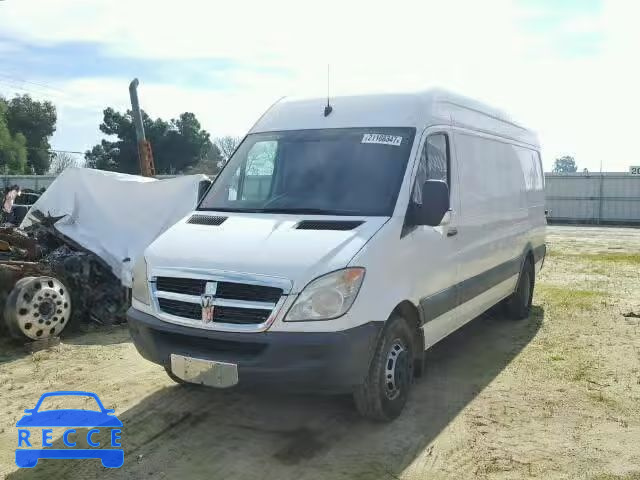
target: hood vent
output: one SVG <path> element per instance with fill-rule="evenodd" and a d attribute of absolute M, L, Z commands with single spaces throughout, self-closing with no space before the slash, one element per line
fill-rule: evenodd
<path fill-rule="evenodd" d="M 344 231 L 351 230 L 361 225 L 364 221 L 351 221 L 329 220 L 305 220 L 298 223 L 295 229 L 306 230 L 325 230 Z"/>
<path fill-rule="evenodd" d="M 186 223 L 192 224 L 214 226 L 218 226 L 222 224 L 228 217 L 214 216 L 197 214 L 193 214 Z"/>

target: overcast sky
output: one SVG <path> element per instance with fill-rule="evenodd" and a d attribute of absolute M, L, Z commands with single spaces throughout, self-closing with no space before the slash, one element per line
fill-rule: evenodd
<path fill-rule="evenodd" d="M 421 89 L 436 85 L 492 103 L 540 134 L 545 167 L 548 171 L 557 155 L 574 155 L 579 167 L 597 171 L 602 160 L 604 171 L 627 171 L 630 164 L 640 165 L 638 139 L 640 103 L 640 2 L 632 0 L 427 0 L 415 1 L 271 1 L 21 0 L 0 1 L 0 94 L 7 96 L 17 92 L 52 100 L 58 108 L 58 129 L 51 144 L 58 149 L 84 151 L 102 138 L 98 128 L 104 107 L 128 108 L 128 82 L 138 76 L 142 106 L 151 116 L 172 117 L 191 110 L 212 135 L 243 135 L 257 118 L 273 101 L 284 95 L 325 95 L 327 65 L 331 64 L 333 94 Z"/>

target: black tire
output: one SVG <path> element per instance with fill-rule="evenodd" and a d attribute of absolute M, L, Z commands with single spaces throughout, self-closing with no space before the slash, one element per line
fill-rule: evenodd
<path fill-rule="evenodd" d="M 515 320 L 527 319 L 530 313 L 535 283 L 535 270 L 531 260 L 528 256 L 523 265 L 515 292 L 505 300 L 504 305 L 505 314 L 509 318 Z"/>
<path fill-rule="evenodd" d="M 365 381 L 354 393 L 354 400 L 357 409 L 362 416 L 377 421 L 390 421 L 399 416 L 405 406 L 414 377 L 414 363 L 417 341 L 413 330 L 405 319 L 398 315 L 393 315 L 389 320 L 380 337 Z M 395 372 L 391 376 L 390 371 Z"/>
<path fill-rule="evenodd" d="M 20 329 L 18 325 L 15 316 L 9 313 L 12 310 L 9 306 L 14 304 L 19 293 L 20 287 L 36 277 L 23 277 L 22 279 L 18 280 L 5 300 L 5 309 L 3 315 L 5 326 L 10 337 L 17 340 L 29 340 Z"/>

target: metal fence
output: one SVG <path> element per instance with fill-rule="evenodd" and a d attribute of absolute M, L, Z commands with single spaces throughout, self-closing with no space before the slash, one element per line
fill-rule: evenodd
<path fill-rule="evenodd" d="M 548 217 L 549 223 L 575 223 L 640 225 L 640 176 L 633 176 L 627 173 L 565 174 L 546 173 L 545 177 L 546 181 L 546 206 L 549 213 Z M 39 190 L 48 187 L 56 176 L 21 175 L 1 176 L 4 188 L 17 183 L 23 189 Z M 157 178 L 171 178 L 171 176 L 160 176 Z"/>
<path fill-rule="evenodd" d="M 51 184 L 56 177 L 52 175 L 5 175 L 1 177 L 2 181 L 2 188 L 5 189 L 12 185 L 19 185 L 23 190 L 27 189 L 30 190 L 39 191 L 44 188 L 45 190 Z"/>
<path fill-rule="evenodd" d="M 12 185 L 19 185 L 23 190 L 27 189 L 37 191 L 48 188 L 49 185 L 55 180 L 56 176 L 54 175 L 5 175 L 0 177 L 1 181 L 0 186 L 5 189 Z M 167 178 L 174 178 L 176 175 L 158 175 L 156 178 L 162 179 Z"/>
<path fill-rule="evenodd" d="M 549 223 L 584 223 L 593 224 L 640 225 L 640 176 L 633 176 L 627 173 L 565 174 L 555 174 L 545 173 L 546 185 L 545 189 Z"/>

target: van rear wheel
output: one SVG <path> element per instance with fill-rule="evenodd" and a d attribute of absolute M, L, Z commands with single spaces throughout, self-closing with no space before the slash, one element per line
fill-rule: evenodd
<path fill-rule="evenodd" d="M 535 271 L 531 260 L 528 256 L 523 265 L 515 292 L 504 301 L 505 312 L 508 318 L 515 320 L 521 320 L 528 317 L 531 309 L 532 300 L 535 283 Z"/>
<path fill-rule="evenodd" d="M 365 382 L 354 393 L 354 400 L 357 409 L 362 416 L 377 421 L 389 421 L 398 417 L 405 405 L 413 382 L 416 341 L 413 332 L 405 318 L 395 314 L 390 319 L 379 340 Z"/>

